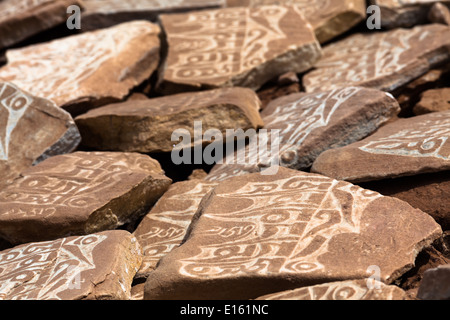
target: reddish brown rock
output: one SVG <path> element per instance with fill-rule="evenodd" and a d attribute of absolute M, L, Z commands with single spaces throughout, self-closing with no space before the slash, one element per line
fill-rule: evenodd
<path fill-rule="evenodd" d="M 222 88 L 216 90 L 193 93 L 187 93 L 139 101 L 131 101 L 98 108 L 76 118 L 76 122 L 82 137 L 82 145 L 100 150 L 152 153 L 159 152 L 171 152 L 178 142 L 172 141 L 172 135 L 177 130 L 187 130 L 190 135 L 189 147 L 196 145 L 205 145 L 209 142 L 196 137 L 195 122 L 202 122 L 202 134 L 211 129 L 219 130 L 225 137 L 228 129 L 256 129 L 264 125 L 259 114 L 260 104 L 258 97 L 252 90 L 244 88 Z"/>
<path fill-rule="evenodd" d="M 161 70 L 159 89 L 164 93 L 168 93 L 233 86 L 247 87 L 256 90 L 270 80 L 290 71 L 298 73 L 308 70 L 321 56 L 320 46 L 315 37 L 312 26 L 305 20 L 298 8 L 286 6 L 263 6 L 256 8 L 247 8 L 243 7 L 201 11 L 182 14 L 162 15 L 161 19 L 168 41 L 168 56 Z"/>
<path fill-rule="evenodd" d="M 275 164 L 294 169 L 303 170 L 308 169 L 319 155 L 326 150 L 347 145 L 365 138 L 397 115 L 400 109 L 395 99 L 389 94 L 377 90 L 355 87 L 351 87 L 327 92 L 308 94 L 303 93 L 295 94 L 280 98 L 272 102 L 263 110 L 262 115 L 266 130 L 270 136 L 266 150 L 267 154 L 263 154 L 260 150 L 256 152 L 252 149 L 256 144 L 247 146 L 245 163 L 229 164 L 233 162 L 228 159 L 214 167 L 208 176 L 206 180 L 215 181 L 250 172 L 257 172 Z M 278 143 L 279 147 L 272 149 L 274 143 Z M 277 129 L 280 137 L 273 136 Z M 260 135 L 259 144 L 264 138 Z"/>
<path fill-rule="evenodd" d="M 433 4 L 440 2 L 450 4 L 450 1 L 446 0 L 370 0 L 371 4 L 379 5 L 381 16 L 381 27 L 391 29 L 401 27 L 410 27 L 428 22 L 428 13 Z"/>
<path fill-rule="evenodd" d="M 171 180 L 164 175 L 158 162 L 145 155 L 117 153 L 96 153 L 78 152 L 72 154 L 53 157 L 23 172 L 22 176 L 0 192 L 0 236 L 13 244 L 50 240 L 70 235 L 83 235 L 113 229 L 142 217 L 170 186 Z"/>
<path fill-rule="evenodd" d="M 309 300 L 393 300 L 404 300 L 406 296 L 405 292 L 398 287 L 392 285 L 388 286 L 381 282 L 367 280 L 353 280 L 329 283 L 287 291 L 271 294 L 261 297 L 255 300 L 296 300 L 300 301 Z"/>
<path fill-rule="evenodd" d="M 88 31 L 108 27 L 121 23 L 136 20 L 148 20 L 153 22 L 157 22 L 159 15 L 165 13 L 181 12 L 195 10 L 218 8 L 224 6 L 224 0 L 172 0 L 168 1 L 164 0 L 129 0 L 125 1 L 121 0 L 83 0 L 86 11 L 83 13 L 82 26 L 82 31 Z"/>
<path fill-rule="evenodd" d="M 141 283 L 136 285 L 131 288 L 131 300 L 135 301 L 139 301 L 143 300 L 144 296 L 144 291 L 145 283 Z"/>
<path fill-rule="evenodd" d="M 2 0 L 0 3 L 0 50 L 9 47 L 22 41 L 34 35 L 63 23 L 65 23 L 68 17 L 67 12 L 67 8 L 72 5 L 76 5 L 82 9 L 82 4 L 81 0 Z"/>
<path fill-rule="evenodd" d="M 418 292 L 418 298 L 422 300 L 450 300 L 450 264 L 446 264 L 448 265 L 443 265 L 436 268 L 427 270 L 424 274 L 424 277 Z"/>
<path fill-rule="evenodd" d="M 444 24 L 450 26 L 450 8 L 441 3 L 435 3 L 430 10 L 428 17 L 429 20 L 434 23 L 439 23 Z"/>
<path fill-rule="evenodd" d="M 130 90 L 151 76 L 158 66 L 160 45 L 158 35 L 161 29 L 152 23 L 143 21 L 128 22 L 115 27 L 68 37 L 19 49 L 7 51 L 8 64 L 0 69 L 0 80 L 13 82 L 21 88 L 37 96 L 52 100 L 59 106 L 74 114 L 79 114 L 88 109 L 123 99 L 129 94 Z"/>
<path fill-rule="evenodd" d="M 155 268 L 160 259 L 182 244 L 183 240 L 202 199 L 218 185 L 215 183 L 198 181 L 198 180 L 176 183 L 166 192 L 148 214 L 147 214 L 134 233 L 140 244 L 143 249 L 144 257 L 143 263 L 136 277 L 145 279 Z"/>
<path fill-rule="evenodd" d="M 442 172 L 450 169 L 450 144 L 448 140 L 450 136 L 450 111 L 433 113 L 408 119 L 401 119 L 380 129 L 373 135 L 361 141 L 342 148 L 326 151 L 319 156 L 313 165 L 312 171 L 340 180 L 355 182 L 366 182 L 406 176 L 411 176 L 423 173 Z"/>
<path fill-rule="evenodd" d="M 307 92 L 320 91 L 326 91 L 345 86 L 361 86 L 374 88 L 390 92 L 394 91 L 423 75 L 431 69 L 443 63 L 450 61 L 450 28 L 437 24 L 421 26 L 410 29 L 398 29 L 385 32 L 379 32 L 361 33 L 350 36 L 340 41 L 330 44 L 323 49 L 323 58 L 315 65 L 316 69 L 306 74 L 303 79 L 303 83 Z"/>
<path fill-rule="evenodd" d="M 413 111 L 415 115 L 420 115 L 435 112 L 450 110 L 450 88 L 439 88 L 441 89 L 428 90 L 422 94 L 422 98 L 418 104 L 414 107 Z"/>
<path fill-rule="evenodd" d="M 26 244 L 0 252 L 0 299 L 6 300 L 129 300 L 132 280 L 142 261 L 142 253 L 138 243 L 132 235 L 125 231 L 110 231 L 90 235 L 65 238 L 52 241 Z"/>
<path fill-rule="evenodd" d="M 227 0 L 227 6 L 231 7 L 238 6 L 256 6 L 274 4 L 293 5 L 297 7 L 313 26 L 315 31 L 316 36 L 320 43 L 324 43 L 344 33 L 365 19 L 366 15 L 366 4 L 365 0 L 281 0 Z"/>
<path fill-rule="evenodd" d="M 10 183 L 26 169 L 52 156 L 71 152 L 75 150 L 80 142 L 81 138 L 75 123 L 70 115 L 56 106 L 52 101 L 36 97 L 21 90 L 11 83 L 0 82 L 0 172 L 1 176 L 0 183 L 0 188 Z"/>
<path fill-rule="evenodd" d="M 378 268 L 380 281 L 388 285 L 413 267 L 417 254 L 441 235 L 443 231 L 430 216 L 401 201 L 343 182 L 318 175 L 280 168 L 277 175 L 264 176 L 258 173 L 233 178 L 221 183 L 201 203 L 183 244 L 164 257 L 148 278 L 145 287 L 145 299 L 252 299 L 271 293 L 336 281 L 366 279 Z"/>

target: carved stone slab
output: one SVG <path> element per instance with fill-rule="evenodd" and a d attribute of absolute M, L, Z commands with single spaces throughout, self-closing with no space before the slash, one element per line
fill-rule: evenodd
<path fill-rule="evenodd" d="M 450 4 L 450 0 L 376 0 L 370 0 L 371 4 L 379 5 L 381 16 L 381 27 L 391 29 L 401 27 L 410 27 L 427 22 L 428 14 L 433 5 L 438 2 L 443 3 Z"/>
<path fill-rule="evenodd" d="M 46 242 L 29 243 L 0 252 L 0 300 L 129 300 L 133 278 L 142 261 L 142 251 L 135 237 L 125 231 L 109 231 L 85 236 L 68 237 Z"/>
<path fill-rule="evenodd" d="M 247 87 L 256 90 L 268 81 L 290 71 L 299 73 L 308 70 L 321 56 L 320 46 L 315 37 L 313 28 L 303 17 L 298 8 L 285 6 L 263 6 L 256 8 L 241 7 L 202 11 L 183 14 L 162 15 L 160 18 L 168 40 L 168 57 L 161 71 L 160 90 L 165 93 L 231 86 Z"/>
<path fill-rule="evenodd" d="M 82 4 L 81 0 L 2 0 L 0 3 L 0 50 L 18 43 L 40 32 L 51 28 L 63 23 L 67 20 L 67 8 L 72 5 L 77 5 L 82 9 Z"/>
<path fill-rule="evenodd" d="M 366 16 L 366 2 L 363 0 L 284 0 L 280 1 L 276 0 L 227 0 L 227 7 L 244 6 L 255 6 L 275 4 L 292 5 L 298 7 L 303 14 L 313 26 L 315 31 L 316 36 L 320 43 L 324 43 L 349 30 L 363 20 Z"/>
<path fill-rule="evenodd" d="M 347 145 L 365 138 L 398 114 L 400 110 L 398 103 L 391 95 L 377 90 L 358 87 L 350 87 L 326 92 L 307 94 L 302 93 L 294 94 L 274 100 L 263 110 L 262 115 L 265 124 L 264 129 L 268 130 L 269 135 L 267 151 L 270 155 L 269 159 L 265 159 L 263 153 L 254 151 L 248 146 L 246 150 L 246 164 L 225 164 L 231 161 L 215 166 L 206 179 L 210 181 L 220 181 L 230 177 L 251 172 L 257 172 L 268 167 L 272 164 L 277 163 L 284 167 L 301 170 L 310 168 L 316 158 L 323 152 L 329 149 Z M 279 142 L 278 153 L 272 155 L 272 144 L 277 141 Z M 279 130 L 279 139 L 272 135 L 274 130 Z M 263 136 L 259 136 L 260 142 L 264 141 Z"/>
<path fill-rule="evenodd" d="M 0 236 L 14 244 L 36 241 L 52 240 L 63 236 L 88 234 L 113 229 L 142 217 L 170 186 L 171 180 L 164 175 L 159 163 L 146 155 L 119 153 L 97 153 L 78 152 L 71 154 L 53 157 L 25 171 L 20 178 L 0 192 Z"/>
<path fill-rule="evenodd" d="M 210 195 L 203 200 L 193 220 L 185 242 L 163 258 L 148 278 L 145 287 L 145 299 L 253 299 L 270 293 L 341 280 L 365 279 L 373 273 L 374 266 L 378 267 L 380 281 L 389 284 L 413 267 L 416 256 L 422 248 L 429 245 L 442 234 L 441 228 L 430 216 L 397 199 L 384 197 L 379 194 L 342 181 L 337 181 L 323 176 L 281 168 L 277 175 L 265 176 L 258 173 L 232 178 L 219 184 Z"/>
<path fill-rule="evenodd" d="M 171 186 L 152 209 L 145 217 L 134 233 L 143 249 L 144 257 L 143 263 L 137 275 L 140 278 L 146 278 L 155 268 L 160 259 L 177 247 L 182 243 L 194 215 L 197 211 L 201 200 L 211 191 L 217 186 L 217 183 L 210 183 L 199 180 L 194 180 L 177 183 Z"/>
<path fill-rule="evenodd" d="M 326 151 L 319 156 L 312 167 L 313 172 L 320 173 L 341 180 L 356 182 L 365 182 L 407 176 L 411 176 L 422 173 L 438 172 L 450 169 L 450 111 L 444 111 L 396 121 L 382 128 L 375 134 L 361 141 L 345 147 Z"/>
<path fill-rule="evenodd" d="M 37 96 L 53 100 L 59 106 L 75 114 L 106 103 L 119 100 L 127 96 L 130 90 L 148 78 L 158 66 L 160 45 L 158 36 L 160 29 L 157 25 L 143 21 L 128 22 L 115 27 L 68 37 L 19 49 L 7 51 L 8 64 L 0 69 L 0 80 L 11 81 L 21 88 Z"/>
<path fill-rule="evenodd" d="M 70 114 L 59 108 L 51 101 L 33 96 L 10 83 L 0 82 L 0 187 L 11 183 L 13 179 L 17 178 L 21 172 L 49 157 L 74 151 L 82 139 Z"/>
<path fill-rule="evenodd" d="M 366 279 L 362 280 L 353 280 L 329 283 L 287 291 L 271 294 L 261 297 L 255 300 L 329 300 L 403 300 L 406 298 L 406 294 L 403 290 L 396 286 L 390 285 L 386 285 L 381 282 Z"/>
<path fill-rule="evenodd" d="M 185 11 L 218 8 L 224 6 L 224 0 L 134 0 L 84 0 L 85 12 L 83 12 L 82 25 L 82 30 L 86 31 L 108 27 L 121 23 L 133 20 L 148 20 L 154 22 L 158 21 L 158 16 L 163 13 L 183 12 Z"/>
<path fill-rule="evenodd" d="M 315 65 L 316 69 L 305 75 L 302 80 L 307 92 L 320 91 L 325 91 L 345 86 L 357 85 L 379 89 L 385 91 L 392 92 L 424 74 L 432 68 L 442 63 L 450 61 L 450 28 L 443 25 L 433 24 L 424 26 L 419 26 L 412 29 L 398 29 L 385 32 L 372 32 L 364 34 L 360 33 L 348 37 L 340 41 L 330 44 L 323 49 L 323 58 Z"/>
<path fill-rule="evenodd" d="M 191 137 L 195 137 L 195 121 L 202 121 L 202 133 L 210 129 L 217 129 L 225 136 L 227 130 L 238 129 L 247 130 L 252 128 L 256 129 L 263 126 L 263 122 L 259 114 L 261 103 L 255 92 L 246 88 L 222 88 L 214 90 L 194 93 L 186 93 L 139 101 L 130 101 L 123 103 L 110 105 L 93 110 L 76 118 L 76 122 L 83 138 L 82 145 L 99 150 L 113 150 L 131 152 L 171 152 L 174 148 L 174 143 L 171 138 L 174 131 L 183 129 L 188 131 Z M 192 138 L 192 146 L 205 143 Z"/>

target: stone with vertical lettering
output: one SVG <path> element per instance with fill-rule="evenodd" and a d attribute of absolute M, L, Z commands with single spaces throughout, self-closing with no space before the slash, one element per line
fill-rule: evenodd
<path fill-rule="evenodd" d="M 442 229 L 430 216 L 397 199 L 386 197 L 343 181 L 338 181 L 324 176 L 283 168 L 275 175 L 264 175 L 257 173 L 232 178 L 221 183 L 202 201 L 189 229 L 184 243 L 164 257 L 146 281 L 144 300 L 184 299 L 195 300 L 199 299 L 240 300 L 253 299 L 272 293 L 336 281 L 365 279 L 372 276 L 375 271 L 381 282 L 391 284 L 403 274 L 412 268 L 418 253 L 442 235 Z"/>
<path fill-rule="evenodd" d="M 192 181 L 186 181 L 173 184 L 141 222 L 137 229 L 133 234 L 138 240 L 143 250 L 144 257 L 142 265 L 136 277 L 145 279 L 155 268 L 160 259 L 182 244 L 184 238 L 193 218 L 199 207 L 200 203 L 204 197 L 216 187 L 218 183 L 204 182 L 197 179 Z"/>
<path fill-rule="evenodd" d="M 303 14 L 313 26 L 315 31 L 316 36 L 320 43 L 324 43 L 344 33 L 365 19 L 366 15 L 366 0 L 281 0 L 227 0 L 227 6 L 231 7 L 240 6 L 255 6 L 276 4 L 291 5 L 298 7 Z"/>
<path fill-rule="evenodd" d="M 0 300 L 129 300 L 133 278 L 142 261 L 142 251 L 135 237 L 126 231 L 107 231 L 90 235 L 69 237 L 51 241 L 28 243 L 0 252 Z"/>
<path fill-rule="evenodd" d="M 34 96 L 7 82 L 0 82 L 0 188 L 10 183 L 29 167 L 53 156 L 72 152 L 76 149 L 82 139 L 71 115 L 59 108 L 52 101 Z"/>
<path fill-rule="evenodd" d="M 67 12 L 68 7 L 74 5 L 83 8 L 81 0 L 2 0 L 0 3 L 0 50 L 16 44 L 32 36 L 56 26 L 65 23 L 68 17 Z"/>
<path fill-rule="evenodd" d="M 165 192 L 173 182 L 165 176 L 158 162 L 148 156 L 134 153 L 76 152 L 71 154 L 56 156 L 48 159 L 22 173 L 21 177 L 0 192 L 0 236 L 13 244 L 51 240 L 66 236 L 83 235 L 115 229 L 125 224 L 134 222 L 143 216 Z"/>
<path fill-rule="evenodd" d="M 168 40 L 168 56 L 161 69 L 158 90 L 163 93 L 169 93 L 234 86 L 246 87 L 256 90 L 270 80 L 290 71 L 300 73 L 309 69 L 321 58 L 321 48 L 314 34 L 313 27 L 307 22 L 298 8 L 289 6 L 263 6 L 256 8 L 239 7 L 200 11 L 183 14 L 162 15 L 160 19 Z"/>
<path fill-rule="evenodd" d="M 409 176 L 425 173 L 442 172 L 450 169 L 450 111 L 432 113 L 411 118 L 398 120 L 381 128 L 373 135 L 361 141 L 342 148 L 327 151 L 321 154 L 313 164 L 312 171 L 337 179 L 355 182 L 364 182 Z"/>
<path fill-rule="evenodd" d="M 265 124 L 264 128 L 267 132 L 259 134 L 257 142 L 251 141 L 245 150 L 245 163 L 239 163 L 240 154 L 227 155 L 222 164 L 216 165 L 207 177 L 207 181 L 220 181 L 233 176 L 263 170 L 275 165 L 301 170 L 309 169 L 317 157 L 326 150 L 347 145 L 360 140 L 373 133 L 380 127 L 397 116 L 400 110 L 398 103 L 390 94 L 376 90 L 357 87 L 350 87 L 324 92 L 308 94 L 302 93 L 294 94 L 274 100 L 262 111 L 262 117 Z M 261 144 L 262 148 L 257 145 Z"/>
<path fill-rule="evenodd" d="M 92 110 L 84 115 L 78 116 L 75 120 L 82 137 L 82 145 L 95 150 L 134 152 L 152 153 L 163 152 L 172 152 L 178 143 L 172 139 L 174 132 L 182 130 L 189 132 L 190 140 L 181 142 L 184 148 L 210 144 L 202 135 L 209 130 L 217 130 L 225 137 L 228 130 L 239 130 L 258 129 L 264 125 L 259 113 L 261 103 L 257 95 L 252 90 L 245 88 L 222 88 L 214 90 L 208 90 L 203 92 L 185 93 L 138 101 L 130 101 L 106 106 Z M 196 122 L 201 123 L 200 136 L 196 137 Z"/>
<path fill-rule="evenodd" d="M 134 21 L 110 28 L 76 35 L 18 49 L 7 51 L 8 64 L 0 69 L 0 80 L 12 82 L 21 88 L 37 96 L 52 100 L 59 106 L 68 111 L 75 116 L 88 110 L 115 101 L 119 101 L 127 96 L 133 88 L 137 86 L 150 77 L 158 66 L 160 51 L 160 41 L 158 37 L 160 29 L 157 25 L 144 21 Z"/>
<path fill-rule="evenodd" d="M 323 50 L 323 58 L 315 65 L 316 69 L 309 72 L 303 77 L 303 84 L 307 92 L 326 91 L 346 86 L 361 86 L 379 89 L 391 93 L 423 75 L 433 68 L 450 61 L 450 27 L 438 24 L 433 24 L 422 26 L 418 26 L 412 29 L 397 29 L 385 32 L 357 33 L 337 42 L 327 45 Z"/>

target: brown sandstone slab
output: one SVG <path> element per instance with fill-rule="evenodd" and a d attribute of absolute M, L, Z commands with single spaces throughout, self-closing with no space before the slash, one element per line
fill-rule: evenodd
<path fill-rule="evenodd" d="M 165 176 L 158 162 L 145 155 L 121 153 L 98 153 L 79 152 L 71 154 L 53 157 L 44 161 L 38 165 L 23 172 L 22 176 L 0 192 L 0 236 L 14 244 L 36 241 L 52 240 L 63 236 L 88 234 L 113 229 L 142 217 L 170 186 L 171 180 Z"/>
<path fill-rule="evenodd" d="M 440 2 L 450 4 L 450 1 L 446 0 L 370 0 L 371 4 L 377 5 L 380 7 L 381 19 L 381 27 L 391 29 L 401 27 L 411 27 L 420 24 L 427 23 L 428 14 L 433 4 Z"/>
<path fill-rule="evenodd" d="M 226 130 L 237 129 L 256 129 L 264 125 L 259 113 L 261 102 L 252 90 L 244 88 L 223 88 L 214 90 L 194 93 L 186 93 L 139 101 L 132 101 L 107 106 L 93 110 L 76 118 L 76 122 L 82 136 L 82 145 L 99 150 L 115 150 L 119 151 L 152 153 L 157 152 L 171 152 L 177 142 L 172 142 L 172 134 L 177 130 L 188 130 L 192 139 L 190 146 L 208 143 L 196 138 L 194 123 L 198 121 L 202 123 L 202 133 L 210 129 L 217 129 L 226 137 Z"/>
<path fill-rule="evenodd" d="M 256 90 L 269 80 L 290 71 L 298 73 L 308 70 L 321 56 L 320 46 L 315 37 L 312 26 L 306 21 L 298 8 L 286 6 L 264 6 L 256 8 L 241 7 L 202 11 L 183 14 L 162 15 L 160 18 L 167 37 L 168 45 L 168 57 L 160 71 L 159 90 L 166 93 L 234 86 L 247 87 Z"/>
<path fill-rule="evenodd" d="M 255 6 L 276 4 L 291 5 L 296 6 L 313 26 L 315 31 L 316 36 L 320 43 L 324 43 L 339 35 L 344 33 L 365 19 L 366 15 L 366 0 L 284 0 L 280 1 L 270 0 L 227 0 L 227 7 L 244 6 Z"/>
<path fill-rule="evenodd" d="M 0 188 L 10 183 L 26 169 L 52 156 L 71 152 L 76 149 L 81 140 L 80 134 L 71 115 L 59 108 L 50 100 L 39 98 L 21 90 L 13 84 L 5 82 L 0 82 L 0 176 Z"/>
<path fill-rule="evenodd" d="M 204 182 L 197 180 L 174 183 L 145 217 L 134 233 L 140 244 L 143 249 L 144 257 L 143 263 L 136 277 L 141 278 L 147 278 L 150 273 L 154 270 L 159 260 L 181 244 L 185 236 L 194 215 L 197 211 L 200 203 L 204 196 L 214 189 L 218 183 Z"/>
<path fill-rule="evenodd" d="M 450 88 L 441 88 L 439 89 L 429 90 L 423 93 L 420 101 L 413 109 L 414 115 L 420 115 L 435 112 L 450 110 Z"/>
<path fill-rule="evenodd" d="M 157 25 L 143 21 L 134 21 L 98 31 L 85 33 L 23 48 L 7 51 L 8 64 L 0 69 L 0 80 L 13 82 L 21 88 L 37 96 L 52 100 L 59 106 L 74 114 L 78 114 L 88 109 L 125 98 L 129 94 L 130 90 L 144 81 L 156 70 L 159 62 L 159 49 L 160 45 L 158 36 L 160 29 Z"/>
<path fill-rule="evenodd" d="M 450 265 L 448 264 L 446 265 L 440 266 L 434 269 L 430 269 L 426 271 L 418 292 L 418 298 L 422 300 L 450 300 Z"/>
<path fill-rule="evenodd" d="M 323 50 L 323 58 L 315 65 L 316 69 L 306 74 L 303 79 L 303 83 L 307 92 L 324 91 L 346 86 L 361 86 L 374 88 L 390 92 L 398 89 L 424 74 L 433 68 L 443 63 L 450 61 L 450 27 L 438 24 L 419 26 L 412 29 L 397 29 L 386 32 L 373 32 L 356 34 L 326 46 Z"/>
<path fill-rule="evenodd" d="M 391 95 L 381 91 L 357 87 L 351 87 L 325 92 L 308 94 L 302 93 L 294 94 L 274 100 L 262 111 L 262 117 L 265 124 L 264 128 L 271 134 L 279 129 L 279 140 L 272 136 L 266 144 L 270 145 L 265 149 L 270 153 L 268 159 L 264 159 L 264 155 L 259 152 L 252 152 L 247 146 L 245 164 L 226 164 L 232 162 L 230 161 L 215 166 L 206 179 L 212 181 L 219 181 L 232 176 L 259 171 L 266 168 L 271 164 L 277 163 L 284 167 L 300 170 L 304 170 L 310 168 L 316 158 L 324 151 L 353 143 L 366 137 L 396 116 L 400 110 L 398 103 Z M 271 153 L 273 142 L 278 142 L 279 146 L 276 154 Z"/>
<path fill-rule="evenodd" d="M 282 292 L 270 294 L 256 299 L 257 300 L 297 300 L 301 301 L 308 300 L 393 300 L 404 300 L 406 296 L 405 292 L 397 286 L 387 285 L 381 282 L 366 279 L 364 280 L 353 280 L 329 283 L 308 287 L 301 288 Z"/>
<path fill-rule="evenodd" d="M 153 273 L 147 278 L 144 299 L 253 299 L 271 293 L 336 281 L 364 279 L 372 275 L 374 266 L 379 266 L 380 281 L 388 285 L 414 266 L 414 261 L 419 251 L 430 244 L 442 234 L 442 230 L 430 216 L 397 199 L 386 197 L 342 181 L 337 181 L 323 176 L 281 168 L 277 175 L 264 176 L 258 173 L 232 178 L 219 184 L 214 191 L 204 198 L 193 220 L 185 242 L 162 259 Z"/>
<path fill-rule="evenodd" d="M 439 23 L 444 24 L 450 26 L 450 8 L 439 2 L 434 4 L 430 10 L 428 17 L 429 20 L 434 23 Z M 449 5 L 450 7 L 450 2 Z"/>
<path fill-rule="evenodd" d="M 65 238 L 46 242 L 29 243 L 0 252 L 0 299 L 5 300 L 129 300 L 132 280 L 142 261 L 142 252 L 137 240 L 132 235 L 125 231 L 109 231 L 90 235 Z"/>
<path fill-rule="evenodd" d="M 81 0 L 2 0 L 0 3 L 0 50 L 9 47 L 22 41 L 34 35 L 58 25 L 66 22 L 68 17 L 67 12 L 67 8 L 72 5 L 78 5 L 81 9 L 82 5 Z"/>
<path fill-rule="evenodd" d="M 385 126 L 373 135 L 361 141 L 342 148 L 327 151 L 321 154 L 313 164 L 312 171 L 340 180 L 355 182 L 364 182 L 415 175 L 423 173 L 442 172 L 450 169 L 450 145 L 449 141 L 450 133 L 450 111 L 432 113 L 407 119 L 401 119 Z"/>
<path fill-rule="evenodd" d="M 204 9 L 218 8 L 224 6 L 224 0 L 134 0 L 84 0 L 85 12 L 83 13 L 82 26 L 82 30 L 85 31 L 108 27 L 121 23 L 133 20 L 148 20 L 153 22 L 157 22 L 159 14 L 170 13 Z"/>

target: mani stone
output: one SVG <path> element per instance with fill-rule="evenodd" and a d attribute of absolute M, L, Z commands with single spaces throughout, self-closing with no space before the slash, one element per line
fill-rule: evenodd
<path fill-rule="evenodd" d="M 406 176 L 412 176 L 423 173 L 443 172 L 450 169 L 450 111 L 427 114 L 411 118 L 398 120 L 381 128 L 373 135 L 361 141 L 345 147 L 326 151 L 319 156 L 313 165 L 312 171 L 340 180 L 355 182 L 366 182 Z"/>
<path fill-rule="evenodd" d="M 110 28 L 68 37 L 23 48 L 7 51 L 8 64 L 0 69 L 0 80 L 9 81 L 37 96 L 52 100 L 59 106 L 76 115 L 88 109 L 123 99 L 129 94 L 130 90 L 151 76 L 158 66 L 159 58 L 160 42 L 158 36 L 160 29 L 157 25 L 144 21 L 135 21 Z"/>
<path fill-rule="evenodd" d="M 272 0 L 227 0 L 227 7 L 244 6 L 251 6 L 253 7 L 263 5 L 275 4 L 292 5 L 297 7 L 302 13 L 305 18 L 311 23 L 314 28 L 316 36 L 320 43 L 324 43 L 348 31 L 366 18 L 366 0 L 284 0 L 280 1 Z"/>
<path fill-rule="evenodd" d="M 387 300 L 404 300 L 406 296 L 405 292 L 397 286 L 389 285 L 370 279 L 366 279 L 364 280 L 353 280 L 329 283 L 308 287 L 301 288 L 282 292 L 270 294 L 256 299 L 257 300 L 296 300 L 300 301 L 311 300 Z"/>
<path fill-rule="evenodd" d="M 67 12 L 67 8 L 72 5 L 76 5 L 81 9 L 83 3 L 79 0 L 2 0 L 0 3 L 0 50 L 16 44 L 34 35 L 66 22 L 68 17 Z"/>
<path fill-rule="evenodd" d="M 133 278 L 142 261 L 142 252 L 136 238 L 126 231 L 109 231 L 88 235 L 63 238 L 52 241 L 31 243 L 22 245 L 0 252 L 0 300 L 129 300 Z"/>
<path fill-rule="evenodd" d="M 450 26 L 450 8 L 441 3 L 435 3 L 430 10 L 428 17 L 429 20 L 434 23 L 439 23 L 444 24 Z"/>
<path fill-rule="evenodd" d="M 251 174 L 232 178 L 221 183 L 202 200 L 183 244 L 164 257 L 146 281 L 144 299 L 149 300 L 195 300 L 199 299 L 240 300 L 254 299 L 270 293 L 337 281 L 365 279 L 378 272 L 380 282 L 390 284 L 413 267 L 416 256 L 425 247 L 441 236 L 442 230 L 430 216 L 400 200 L 383 196 L 375 192 L 341 181 L 318 175 L 282 168 L 274 175 Z"/>
<path fill-rule="evenodd" d="M 361 86 L 374 88 L 385 91 L 392 92 L 423 75 L 431 69 L 439 65 L 450 61 L 450 27 L 438 24 L 419 26 L 412 29 L 397 29 L 385 32 L 379 32 L 361 33 L 350 36 L 340 41 L 327 45 L 323 50 L 323 58 L 315 65 L 316 69 L 306 74 L 303 79 L 303 83 L 307 92 L 324 91 L 346 86 Z"/>
<path fill-rule="evenodd" d="M 436 268 L 427 270 L 424 274 L 424 276 L 418 291 L 418 298 L 422 300 L 450 300 L 450 265 L 443 265 Z"/>
<path fill-rule="evenodd" d="M 428 22 L 428 14 L 433 4 L 440 2 L 450 4 L 450 0 L 370 0 L 370 4 L 376 5 L 380 8 L 381 28 L 392 29 L 401 27 L 405 27 L 407 28 L 412 27 L 418 24 L 423 24 Z"/>
<path fill-rule="evenodd" d="M 23 172 L 20 178 L 0 192 L 0 236 L 11 243 L 16 244 L 37 241 L 46 241 L 66 236 L 83 235 L 114 229 L 128 223 L 133 223 L 147 212 L 169 187 L 172 181 L 165 176 L 158 162 L 145 155 L 121 153 L 78 152 L 71 154 L 53 157 Z"/>
<path fill-rule="evenodd" d="M 82 17 L 82 31 L 88 31 L 108 27 L 121 23 L 136 20 L 145 20 L 157 22 L 159 15 L 163 13 L 183 12 L 192 10 L 209 9 L 223 7 L 225 0 L 133 0 L 83 0 L 85 10 Z"/>
<path fill-rule="evenodd" d="M 52 101 L 36 97 L 7 82 L 0 82 L 0 171 L 1 177 L 0 188 L 10 183 L 19 176 L 22 171 L 52 156 L 69 153 L 76 149 L 81 140 L 78 130 L 70 114 L 59 108 Z"/>
<path fill-rule="evenodd" d="M 172 152 L 177 142 L 172 141 L 172 136 L 175 131 L 185 130 L 189 132 L 191 139 L 182 142 L 184 147 L 188 147 L 208 143 L 195 134 L 195 122 L 201 122 L 202 131 L 206 131 L 210 129 L 218 130 L 225 136 L 227 130 L 236 129 L 254 129 L 264 126 L 259 113 L 261 103 L 255 92 L 246 88 L 221 88 L 215 90 L 174 95 L 139 101 L 131 101 L 107 106 L 92 110 L 86 114 L 79 116 L 75 120 L 82 137 L 82 145 L 97 150 L 152 153 L 161 152 Z M 204 132 L 199 132 L 202 137 Z"/>
<path fill-rule="evenodd" d="M 155 268 L 160 259 L 177 247 L 181 245 L 194 215 L 197 211 L 201 200 L 211 191 L 217 186 L 217 183 L 205 182 L 197 180 L 186 181 L 173 184 L 141 222 L 134 234 L 143 249 L 144 256 L 142 265 L 135 278 L 146 278 Z"/>
<path fill-rule="evenodd" d="M 439 89 L 429 90 L 423 93 L 421 101 L 413 108 L 414 115 L 420 115 L 435 112 L 450 110 L 450 88 L 441 88 Z"/>
<path fill-rule="evenodd" d="M 180 14 L 162 15 L 160 19 L 168 40 L 168 56 L 161 69 L 158 90 L 165 94 L 169 93 L 234 86 L 247 87 L 256 91 L 266 82 L 290 71 L 300 73 L 309 69 L 321 58 L 321 49 L 311 25 L 306 21 L 298 8 L 287 6 L 262 6 L 257 8 L 240 7 L 209 10 Z"/>
<path fill-rule="evenodd" d="M 306 170 L 310 168 L 317 157 L 326 150 L 343 146 L 356 142 L 375 132 L 378 128 L 395 118 L 400 110 L 398 103 L 390 94 L 377 90 L 358 87 L 350 87 L 326 92 L 308 94 L 302 93 L 294 94 L 274 100 L 261 112 L 267 133 L 266 137 L 260 134 L 258 144 L 268 139 L 267 143 L 268 147 L 262 150 L 268 152 L 270 156 L 259 151 L 255 153 L 255 144 L 250 141 L 250 145 L 246 149 L 246 158 L 245 164 L 226 164 L 233 161 L 225 159 L 225 164 L 219 164 L 214 167 L 206 179 L 210 181 L 219 181 L 232 176 L 253 172 L 261 171 L 274 164 L 293 169 Z M 276 130 L 280 131 L 278 139 L 274 134 Z"/>

